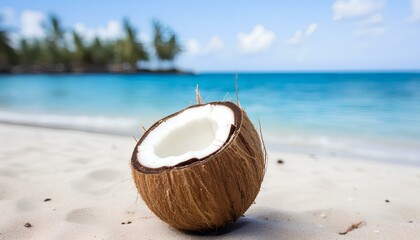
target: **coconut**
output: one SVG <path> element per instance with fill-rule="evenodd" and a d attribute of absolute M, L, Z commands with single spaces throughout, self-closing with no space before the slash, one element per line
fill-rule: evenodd
<path fill-rule="evenodd" d="M 243 109 L 231 102 L 209 102 L 211 103 L 194 105 L 161 119 L 148 129 L 137 143 L 132 156 L 131 163 L 132 174 L 136 187 L 142 198 L 152 212 L 165 222 L 178 229 L 188 231 L 206 231 L 219 229 L 241 217 L 254 201 L 259 191 L 264 177 L 266 162 L 266 153 L 259 135 Z"/>

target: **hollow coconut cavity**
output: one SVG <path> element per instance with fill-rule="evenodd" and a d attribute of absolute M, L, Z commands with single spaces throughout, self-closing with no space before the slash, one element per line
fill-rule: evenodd
<path fill-rule="evenodd" d="M 263 150 L 262 144 L 257 132 L 244 111 L 234 103 L 228 102 L 214 102 L 205 104 L 195 105 L 161 119 L 146 131 L 138 142 L 134 150 L 131 163 L 133 179 L 140 194 L 147 205 L 159 218 L 176 228 L 189 231 L 203 231 L 219 229 L 229 223 L 237 220 L 248 209 L 255 199 L 259 191 L 264 176 L 266 156 Z"/>
<path fill-rule="evenodd" d="M 153 169 L 165 168 L 182 165 L 189 161 L 201 159 L 212 154 L 220 149 L 229 138 L 235 117 L 232 109 L 224 105 L 218 104 L 207 104 L 188 109 L 162 121 L 151 131 L 138 147 L 137 159 L 142 166 Z"/>

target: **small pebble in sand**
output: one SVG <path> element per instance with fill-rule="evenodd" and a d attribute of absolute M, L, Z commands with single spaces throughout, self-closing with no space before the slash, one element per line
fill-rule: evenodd
<path fill-rule="evenodd" d="M 44 203 L 45 202 L 51 201 L 51 198 L 48 198 L 44 199 Z"/>
<path fill-rule="evenodd" d="M 387 199 L 384 201 L 387 203 L 391 202 Z"/>
<path fill-rule="evenodd" d="M 279 164 L 284 164 L 284 161 L 282 159 L 278 159 L 277 162 Z"/>
<path fill-rule="evenodd" d="M 372 232 L 376 233 L 379 233 L 379 230 L 375 230 Z"/>
<path fill-rule="evenodd" d="M 27 224 L 26 222 L 24 226 L 28 228 L 32 227 L 32 226 L 28 221 Z"/>
<path fill-rule="evenodd" d="M 123 222 L 122 221 L 121 225 L 125 225 L 127 223 Z"/>
<path fill-rule="evenodd" d="M 321 213 L 320 216 L 322 218 L 326 218 L 327 217 L 325 213 Z"/>
<path fill-rule="evenodd" d="M 408 223 L 413 223 L 413 221 L 408 221 Z"/>

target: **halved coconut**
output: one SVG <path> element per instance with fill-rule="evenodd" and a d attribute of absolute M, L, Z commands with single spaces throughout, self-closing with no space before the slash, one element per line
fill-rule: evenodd
<path fill-rule="evenodd" d="M 218 229 L 231 222 L 235 221 L 248 209 L 255 199 L 259 191 L 263 179 L 265 168 L 265 154 L 258 134 L 245 112 L 235 104 L 230 102 L 214 102 L 206 104 L 194 105 L 160 120 L 147 130 L 135 147 L 131 162 L 133 178 L 140 194 L 147 205 L 159 218 L 178 229 L 192 231 L 204 231 Z"/>

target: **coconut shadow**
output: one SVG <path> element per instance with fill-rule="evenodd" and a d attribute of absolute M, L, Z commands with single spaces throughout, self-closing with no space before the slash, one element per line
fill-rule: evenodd
<path fill-rule="evenodd" d="M 302 213 L 287 212 L 265 207 L 260 207 L 245 216 L 240 218 L 235 222 L 228 225 L 224 228 L 218 230 L 205 232 L 182 232 L 195 238 L 201 238 L 206 239 L 215 237 L 223 239 L 228 239 L 232 238 L 239 239 L 300 239 L 305 236 L 308 239 L 315 238 L 318 236 L 325 236 L 325 229 L 322 229 L 313 223 L 306 220 Z"/>
<path fill-rule="evenodd" d="M 210 236 L 219 236 L 229 234 L 238 230 L 253 222 L 249 218 L 243 217 L 241 217 L 235 222 L 229 224 L 225 227 L 221 229 L 201 232 L 195 231 L 181 231 L 188 235 L 195 236 L 203 236 L 201 237 Z"/>

